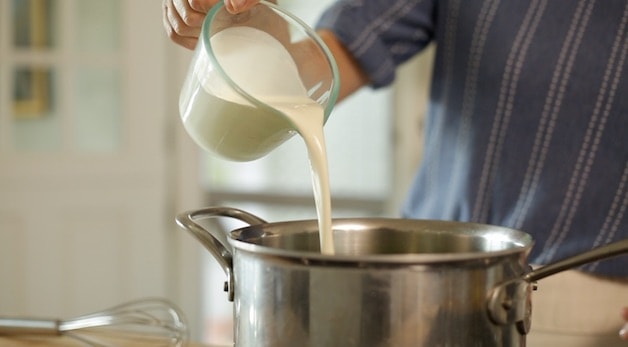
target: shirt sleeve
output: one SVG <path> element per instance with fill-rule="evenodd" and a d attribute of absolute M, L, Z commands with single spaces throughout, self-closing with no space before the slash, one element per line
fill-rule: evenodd
<path fill-rule="evenodd" d="M 324 12 L 316 28 L 331 30 L 345 46 L 369 76 L 372 87 L 377 88 L 389 85 L 394 79 L 396 66 L 406 61 L 424 48 L 433 39 L 436 11 L 436 0 L 339 0 Z"/>

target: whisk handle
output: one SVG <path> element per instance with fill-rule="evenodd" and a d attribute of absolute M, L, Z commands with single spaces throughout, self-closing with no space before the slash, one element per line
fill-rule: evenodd
<path fill-rule="evenodd" d="M 5 335 L 43 335 L 47 336 L 62 335 L 59 329 L 60 321 L 56 319 L 43 319 L 21 318 L 6 318 L 0 317 L 0 336 Z"/>

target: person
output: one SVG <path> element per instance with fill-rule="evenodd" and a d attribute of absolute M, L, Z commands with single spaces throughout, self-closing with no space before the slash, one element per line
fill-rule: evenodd
<path fill-rule="evenodd" d="M 624 307 L 622 313 L 622 317 L 626 322 L 622 328 L 619 333 L 621 338 L 628 341 L 628 307 Z"/>
<path fill-rule="evenodd" d="M 543 265 L 611 242 L 628 239 L 628 97 L 628 0 L 587 1 L 407 0 L 340 0 L 327 9 L 317 25 L 317 30 L 332 52 L 339 66 L 341 100 L 367 84 L 374 88 L 387 86 L 394 81 L 396 68 L 434 42 L 436 47 L 426 131 L 424 158 L 403 210 L 403 217 L 470 221 L 505 226 L 529 232 L 537 240 L 529 257 L 532 264 Z M 554 275 L 542 280 L 533 296 L 533 323 L 527 344 L 534 346 L 627 346 L 628 337 L 628 308 L 620 309 L 621 303 L 628 303 L 628 263 L 624 255 Z M 217 0 L 164 0 L 164 28 L 173 42 L 191 49 L 195 47 L 203 18 Z M 258 0 L 224 0 L 229 12 L 244 12 Z M 618 327 L 623 341 L 616 337 Z"/>

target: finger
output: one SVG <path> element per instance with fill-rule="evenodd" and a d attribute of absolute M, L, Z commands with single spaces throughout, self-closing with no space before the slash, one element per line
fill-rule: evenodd
<path fill-rule="evenodd" d="M 190 15 L 187 16 L 189 24 L 182 18 L 179 11 L 176 7 L 176 0 L 166 0 L 172 5 L 166 7 L 166 18 L 169 24 L 169 25 L 177 36 L 186 37 L 198 37 L 200 33 L 200 27 L 202 23 L 202 20 L 196 23 L 192 20 Z"/>
<path fill-rule="evenodd" d="M 189 4 L 190 8 L 198 12 L 205 13 L 209 12 L 209 11 L 213 6 L 219 2 L 219 0 L 189 0 Z"/>
<path fill-rule="evenodd" d="M 181 19 L 173 8 L 172 0 L 164 0 L 163 3 L 163 17 L 162 17 L 164 28 L 169 38 L 174 42 L 188 49 L 192 49 L 196 46 L 198 34 L 200 29 L 196 31 L 188 28 L 184 30 L 185 25 Z M 176 31 L 184 33 L 183 35 Z"/>
<path fill-rule="evenodd" d="M 224 0 L 225 4 L 225 7 L 229 12 L 234 13 L 238 13 L 246 11 L 255 5 L 260 1 L 258 0 Z"/>
<path fill-rule="evenodd" d="M 194 28 L 199 28 L 201 27 L 207 11 L 199 11 L 192 8 L 188 0 L 172 0 L 173 5 L 177 16 L 187 27 Z"/>

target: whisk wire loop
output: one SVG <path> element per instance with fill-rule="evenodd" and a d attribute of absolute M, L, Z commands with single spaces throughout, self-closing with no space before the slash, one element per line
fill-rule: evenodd
<path fill-rule="evenodd" d="M 58 320 L 56 331 L 51 331 L 50 335 L 64 335 L 70 337 L 94 347 L 107 347 L 120 345 L 125 341 L 129 341 L 150 343 L 150 347 L 167 346 L 178 347 L 184 345 L 188 337 L 187 323 L 184 315 L 178 307 L 169 301 L 161 298 L 146 298 L 115 306 L 102 311 L 65 320 Z M 24 320 L 24 326 L 15 328 L 15 323 L 11 328 L 14 333 L 9 335 L 28 335 L 30 330 L 27 326 L 28 320 Z M 2 332 L 2 321 L 0 321 L 0 335 Z"/>

